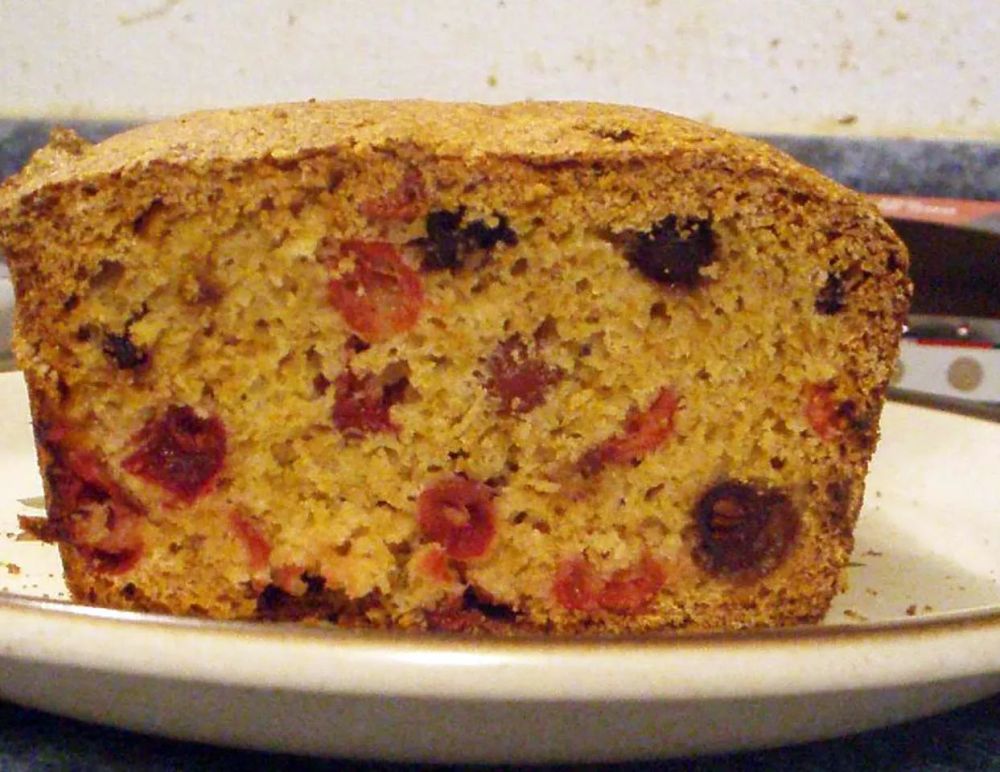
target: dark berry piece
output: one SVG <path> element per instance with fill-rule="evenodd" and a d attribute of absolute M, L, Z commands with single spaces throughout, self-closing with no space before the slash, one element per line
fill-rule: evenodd
<path fill-rule="evenodd" d="M 627 241 L 626 256 L 629 262 L 646 277 L 658 283 L 690 289 L 696 286 L 703 278 L 700 273 L 701 269 L 711 264 L 715 258 L 715 239 L 709 222 L 702 220 L 683 220 L 671 215 L 659 222 L 648 232 L 639 234 Z"/>
<path fill-rule="evenodd" d="M 222 467 L 226 452 L 226 432 L 221 420 L 213 416 L 201 418 L 191 407 L 172 405 L 162 417 L 151 419 L 134 438 L 140 447 L 122 462 L 122 467 L 127 471 L 152 482 L 174 494 L 183 501 L 190 502 L 207 492 Z"/>
<path fill-rule="evenodd" d="M 769 573 L 781 563 L 797 536 L 800 518 L 785 493 L 777 489 L 763 488 L 741 481 L 726 481 L 711 488 L 696 505 L 695 514 L 699 544 L 695 551 L 695 559 L 703 568 L 715 575 L 732 578 L 759 576 Z"/>
<path fill-rule="evenodd" d="M 463 240 L 471 246 L 486 250 L 493 249 L 498 243 L 503 243 L 509 246 L 515 246 L 518 241 L 517 235 L 513 229 L 509 227 L 508 218 L 503 215 L 497 215 L 498 222 L 497 226 L 488 226 L 482 219 L 472 221 L 462 229 Z"/>
<path fill-rule="evenodd" d="M 148 352 L 144 349 L 134 345 L 127 330 L 123 335 L 111 333 L 105 334 L 102 350 L 105 354 L 113 359 L 120 370 L 136 369 L 145 365 L 149 360 Z"/>
<path fill-rule="evenodd" d="M 816 312 L 825 315 L 833 315 L 838 313 L 846 307 L 846 298 L 847 290 L 844 280 L 839 274 L 831 272 L 823 286 L 817 294 L 814 305 Z"/>
<path fill-rule="evenodd" d="M 496 214 L 497 224 L 490 226 L 481 218 L 462 225 L 465 212 L 464 206 L 455 211 L 440 210 L 431 212 L 426 217 L 427 236 L 414 242 L 425 250 L 422 266 L 425 270 L 454 270 L 461 267 L 465 256 L 470 252 L 491 250 L 501 243 L 512 246 L 517 244 L 518 238 L 505 215 Z"/>
<path fill-rule="evenodd" d="M 456 269 L 459 265 L 459 231 L 464 212 L 464 208 L 454 212 L 443 210 L 430 212 L 426 218 L 427 237 L 418 241 L 425 251 L 422 267 L 426 270 Z"/>
<path fill-rule="evenodd" d="M 520 335 L 515 335 L 498 345 L 490 357 L 488 365 L 490 375 L 486 384 L 488 389 L 499 401 L 501 414 L 526 413 L 541 405 L 545 399 L 545 391 L 560 380 L 563 374 L 560 369 L 548 365 L 531 351 Z"/>

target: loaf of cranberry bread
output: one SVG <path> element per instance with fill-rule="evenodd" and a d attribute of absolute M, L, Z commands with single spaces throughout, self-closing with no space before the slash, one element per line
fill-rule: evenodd
<path fill-rule="evenodd" d="M 130 131 L 94 146 L 63 131 L 0 191 L 2 242 L 17 287 L 16 354 L 28 382 L 48 516 L 27 526 L 60 546 L 68 584 L 78 601 L 112 607 L 224 618 L 318 619 L 379 628 L 620 633 L 672 628 L 739 628 L 816 621 L 841 586 L 909 292 L 906 252 L 866 201 L 764 145 L 655 111 L 602 105 L 527 103 L 499 107 L 413 102 L 311 103 L 200 113 Z"/>

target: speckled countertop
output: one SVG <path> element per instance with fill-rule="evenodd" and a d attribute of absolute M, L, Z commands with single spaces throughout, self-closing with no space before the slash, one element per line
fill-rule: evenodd
<path fill-rule="evenodd" d="M 1000 770 L 1000 695 L 982 702 L 924 720 L 841 739 L 788 748 L 693 760 L 614 766 L 620 770 L 691 770 L 704 771 L 792 769 L 811 770 Z M 0 701 L 0 771 L 103 769 L 113 770 L 236 769 L 373 769 L 371 764 L 316 760 L 232 750 L 142 736 L 56 717 Z M 783 136 L 762 137 L 832 177 L 861 191 L 993 200 L 1000 200 L 1000 144 L 987 142 L 867 139 Z M 0 121 L 0 178 L 17 171 L 34 149 L 43 144 L 53 124 L 47 121 Z M 68 122 L 83 135 L 96 141 L 130 125 L 123 122 Z M 377 768 L 404 769 L 409 767 L 384 765 Z"/>

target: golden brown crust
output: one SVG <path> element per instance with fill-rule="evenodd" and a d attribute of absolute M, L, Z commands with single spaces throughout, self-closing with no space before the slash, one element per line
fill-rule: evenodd
<path fill-rule="evenodd" d="M 92 148 L 64 133 L 0 190 L 0 240 L 10 260 L 18 299 L 16 350 L 27 375 L 35 426 L 75 426 L 72 440 L 39 441 L 49 512 L 67 533 L 61 546 L 71 591 L 82 601 L 126 608 L 240 618 L 307 608 L 345 623 L 423 628 L 624 631 L 790 624 L 818 619 L 840 585 L 909 291 L 906 250 L 866 200 L 759 143 L 648 110 L 592 104 L 529 103 L 503 106 L 349 102 L 304 104 L 201 113 L 130 131 Z M 429 239 L 423 216 L 433 210 L 468 212 L 480 229 L 510 226 L 517 235 L 492 249 L 473 271 L 426 271 L 410 260 L 430 303 L 414 333 L 349 352 L 351 331 L 329 307 L 329 244 L 344 239 L 387 240 L 411 252 Z M 802 519 L 794 549 L 765 549 L 767 572 L 719 576 L 691 559 L 703 537 L 691 520 L 699 495 L 728 477 L 782 492 Z M 234 441 L 218 492 L 180 506 L 128 469 L 145 422 L 176 403 L 219 418 L 239 439 L 270 426 L 267 442 Z M 420 491 L 448 472 L 494 482 L 500 532 L 494 560 L 452 561 L 419 600 L 413 573 L 434 545 L 414 517 Z M 623 242 L 673 217 L 710 224 L 721 247 L 700 284 L 684 290 L 659 288 L 622 257 Z M 357 372 L 405 373 L 417 398 L 398 405 L 382 427 L 421 427 L 410 443 L 387 432 L 379 446 L 337 430 L 329 416 L 347 356 Z M 622 452 L 620 422 L 662 396 L 665 383 L 681 391 L 675 438 L 653 456 L 603 472 L 574 460 Z M 536 373 L 550 399 L 531 401 L 528 420 L 511 401 L 492 418 L 489 367 L 513 331 L 537 341 L 514 359 L 545 352 L 554 360 Z M 577 554 L 599 563 L 588 580 L 606 600 L 552 600 L 559 575 Z M 245 376 L 233 377 L 236 362 L 268 396 L 245 414 Z M 453 428 L 483 409 L 481 447 Z M 51 474 L 86 480 L 97 492 L 51 486 Z M 318 460 L 297 479 L 286 472 L 301 455 Z M 309 568 L 289 575 L 293 545 Z M 419 194 L 405 188 L 416 168 L 421 177 Z M 283 484 L 294 507 L 273 497 Z M 605 314 L 599 325 L 586 302 Z M 624 500 L 636 511 L 615 515 Z"/>
<path fill-rule="evenodd" d="M 570 161 L 627 161 L 693 152 L 709 157 L 721 152 L 747 169 L 778 171 L 808 183 L 827 196 L 851 195 L 845 189 L 800 165 L 766 145 L 675 116 L 641 108 L 592 103 L 523 102 L 500 106 L 416 101 L 342 101 L 281 104 L 261 107 L 199 112 L 133 129 L 91 147 L 63 132 L 23 172 L 7 181 L 0 192 L 0 210 L 6 210 L 41 188 L 86 180 L 91 182 L 155 165 L 178 165 L 194 169 L 218 160 L 231 164 L 268 157 L 281 161 L 315 151 L 338 152 L 414 145 L 433 155 L 475 159 L 484 156 L 519 158 L 546 165 Z"/>

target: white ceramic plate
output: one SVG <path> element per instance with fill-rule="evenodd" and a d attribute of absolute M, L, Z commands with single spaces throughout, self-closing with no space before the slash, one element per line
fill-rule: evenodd
<path fill-rule="evenodd" d="M 760 633 L 668 636 L 626 641 L 527 640 L 514 642 L 328 631 L 276 625 L 223 624 L 90 609 L 67 603 L 56 551 L 39 543 L 16 541 L 16 519 L 40 494 L 23 383 L 18 375 L 0 375 L 0 589 L 0 662 L 0 696 L 81 719 L 170 736 L 238 746 L 350 757 L 442 761 L 592 761 L 663 757 L 776 745 L 840 735 L 936 712 L 1000 692 L 1000 425 L 893 403 L 885 409 L 882 441 L 871 473 L 849 592 L 838 600 L 823 626 Z"/>

